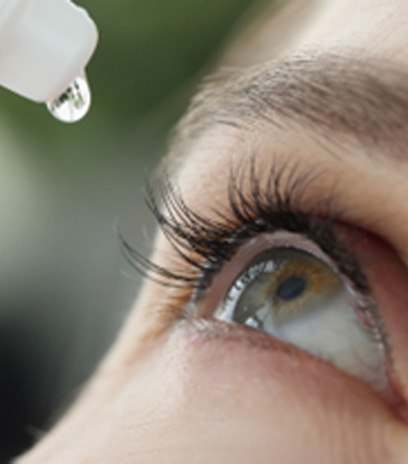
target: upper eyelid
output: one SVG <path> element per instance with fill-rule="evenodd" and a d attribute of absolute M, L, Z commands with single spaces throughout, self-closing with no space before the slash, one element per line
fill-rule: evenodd
<path fill-rule="evenodd" d="M 230 170 L 228 194 L 223 207 L 216 209 L 211 217 L 198 213 L 188 205 L 170 178 L 165 175 L 154 185 L 147 185 L 147 204 L 156 218 L 162 231 L 176 252 L 176 256 L 182 260 L 172 266 L 159 266 L 140 255 L 123 241 L 126 254 L 129 261 L 166 285 L 185 288 L 194 287 L 202 290 L 210 284 L 211 279 L 226 260 L 230 259 L 243 242 L 258 234 L 283 229 L 304 233 L 317 242 L 322 249 L 336 261 L 341 271 L 346 275 L 363 291 L 367 291 L 367 284 L 352 253 L 347 251 L 334 232 L 333 226 L 334 218 L 330 209 L 333 202 L 331 197 L 320 203 L 324 217 L 317 217 L 319 211 L 302 212 L 302 201 L 318 174 L 305 171 L 301 165 L 290 163 L 279 165 L 272 165 L 269 171 L 257 169 L 257 158 L 253 157 Z M 245 185 L 248 180 L 249 171 L 249 185 Z"/>

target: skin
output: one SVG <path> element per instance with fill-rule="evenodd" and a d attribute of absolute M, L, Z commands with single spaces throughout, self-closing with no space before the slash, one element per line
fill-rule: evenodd
<path fill-rule="evenodd" d="M 168 300 L 178 292 L 147 280 L 135 307 L 117 341 L 81 396 L 64 418 L 29 452 L 16 461 L 23 464 L 48 463 L 257 463 L 314 464 L 318 463 L 397 464 L 408 462 L 408 430 L 405 408 L 408 398 L 408 366 L 404 354 L 408 348 L 408 317 L 404 313 L 408 299 L 406 288 L 408 260 L 408 183 L 408 162 L 405 156 L 387 156 L 382 147 L 358 143 L 346 134 L 335 134 L 328 139 L 299 123 L 280 127 L 256 120 L 250 132 L 222 125 L 209 128 L 188 144 L 176 171 L 177 181 L 190 207 L 211 217 L 213 205 L 225 203 L 229 167 L 255 152 L 257 166 L 261 171 L 290 159 L 306 172 L 324 171 L 324 175 L 311 184 L 303 207 L 307 210 L 335 186 L 337 207 L 342 221 L 375 234 L 382 239 L 367 240 L 360 248 L 361 262 L 374 289 L 393 350 L 398 405 L 390 404 L 364 384 L 330 365 L 261 333 L 212 321 L 201 324 L 177 321 L 177 308 L 170 310 Z M 290 7 L 265 18 L 247 33 L 251 46 L 237 42 L 225 55 L 224 62 L 244 67 L 309 49 L 324 51 L 352 50 L 353 57 L 362 61 L 373 58 L 390 62 L 408 77 L 407 30 L 408 2 L 394 0 L 323 0 L 312 2 L 294 2 Z M 170 266 L 172 249 L 163 236 L 158 232 L 153 260 L 166 267 Z"/>

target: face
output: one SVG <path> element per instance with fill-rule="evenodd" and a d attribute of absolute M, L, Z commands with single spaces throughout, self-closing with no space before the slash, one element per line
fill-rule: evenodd
<path fill-rule="evenodd" d="M 263 16 L 231 48 L 223 60 L 238 71 L 222 73 L 197 96 L 179 128 L 178 134 L 150 189 L 150 206 L 160 224 L 151 258 L 147 261 L 123 242 L 124 252 L 150 275 L 120 337 L 77 402 L 55 428 L 18 462 L 25 464 L 50 462 L 151 463 L 264 463 L 309 464 L 318 462 L 379 464 L 408 462 L 408 313 L 408 204 L 408 163 L 406 153 L 408 113 L 407 3 L 402 1 L 324 0 L 288 2 Z"/>

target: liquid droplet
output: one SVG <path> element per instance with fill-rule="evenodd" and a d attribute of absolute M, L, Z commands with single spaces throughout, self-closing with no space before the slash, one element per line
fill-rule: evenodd
<path fill-rule="evenodd" d="M 83 118 L 87 113 L 91 105 L 91 94 L 89 86 L 85 76 L 78 76 L 71 84 L 59 97 L 47 103 L 47 107 L 51 114 L 57 119 L 63 122 L 70 123 L 76 122 Z"/>

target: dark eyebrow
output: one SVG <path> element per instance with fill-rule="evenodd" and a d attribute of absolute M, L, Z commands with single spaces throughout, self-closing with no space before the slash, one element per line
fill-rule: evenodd
<path fill-rule="evenodd" d="M 222 124 L 239 128 L 248 128 L 262 120 L 283 128 L 293 122 L 312 130 L 331 140 L 334 133 L 348 135 L 367 147 L 385 148 L 399 158 L 405 157 L 408 140 L 408 73 L 403 73 L 393 63 L 366 58 L 358 60 L 359 53 L 339 54 L 308 51 L 285 59 L 242 70 L 236 70 L 226 78 L 222 73 L 205 82 L 200 92 L 194 97 L 187 113 L 176 130 L 168 159 L 182 159 L 191 142 L 214 126 Z"/>

